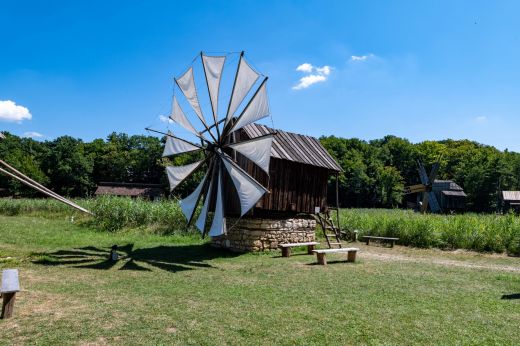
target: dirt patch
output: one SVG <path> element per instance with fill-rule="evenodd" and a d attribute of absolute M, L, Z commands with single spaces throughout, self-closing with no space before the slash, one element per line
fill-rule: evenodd
<path fill-rule="evenodd" d="M 446 259 L 442 259 L 422 257 L 411 257 L 395 254 L 366 252 L 365 251 L 360 254 L 360 258 L 367 258 L 385 261 L 397 261 L 419 263 L 426 263 L 446 266 L 476 269 L 482 269 L 498 271 L 516 272 L 520 273 L 520 266 L 499 265 L 491 264 L 474 263 L 467 261 L 459 261 Z"/>

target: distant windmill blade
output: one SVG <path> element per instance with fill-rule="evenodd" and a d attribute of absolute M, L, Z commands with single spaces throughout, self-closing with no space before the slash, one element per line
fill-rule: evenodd
<path fill-rule="evenodd" d="M 199 145 L 169 134 L 166 143 L 163 156 L 171 156 L 202 150 L 207 159 L 182 166 L 171 166 L 166 168 L 171 190 L 176 188 L 193 174 L 207 161 L 207 172 L 195 190 L 179 203 L 189 225 L 194 218 L 198 205 L 202 203 L 195 225 L 203 235 L 218 236 L 227 233 L 225 201 L 238 198 L 237 205 L 240 204 L 240 216 L 245 215 L 262 197 L 267 192 L 266 188 L 240 167 L 228 153 L 236 151 L 252 162 L 268 174 L 273 135 L 268 135 L 244 141 L 236 140 L 235 131 L 269 115 L 269 106 L 266 86 L 267 76 L 257 87 L 248 100 L 248 95 L 254 87 L 260 76 L 247 62 L 241 52 L 227 110 L 219 119 L 217 112 L 220 83 L 226 57 L 210 56 L 200 53 L 201 61 L 213 115 L 214 124 L 209 126 L 204 119 L 199 102 L 200 90 L 196 89 L 193 65 L 175 82 L 205 128 L 203 132 L 197 132 L 182 110 L 176 98 L 173 100 L 172 120 L 203 140 Z M 230 179 L 230 190 L 224 187 L 224 178 Z M 202 137 L 202 133 L 207 133 L 214 141 Z M 238 117 L 236 114 L 241 104 L 245 104 Z"/>
<path fill-rule="evenodd" d="M 437 200 L 436 196 L 434 192 L 428 192 L 427 195 L 430 208 L 433 213 L 439 213 L 442 211 Z"/>
<path fill-rule="evenodd" d="M 429 179 L 423 164 L 421 162 L 418 163 L 419 167 L 419 173 L 420 179 L 422 184 L 427 185 L 431 184 L 430 183 Z"/>
<path fill-rule="evenodd" d="M 430 184 L 432 184 L 434 183 L 438 173 L 438 171 L 440 167 L 440 162 L 437 162 L 433 164 L 432 169 L 429 176 L 429 180 Z"/>

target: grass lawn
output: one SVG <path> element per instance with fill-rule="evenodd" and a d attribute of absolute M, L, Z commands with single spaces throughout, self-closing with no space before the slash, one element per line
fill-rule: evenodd
<path fill-rule="evenodd" d="M 344 255 L 328 256 L 329 266 L 315 266 L 315 256 L 295 255 L 288 259 L 279 257 L 279 253 L 239 255 L 212 249 L 197 237 L 183 236 L 159 236 L 134 232 L 104 233 L 62 220 L 24 216 L 0 217 L 0 268 L 19 268 L 22 292 L 18 293 L 14 318 L 0 321 L 0 344 L 197 344 L 418 344 L 520 344 L 520 258 L 464 252 L 448 252 L 397 247 L 391 249 L 361 244 L 357 263 L 346 263 Z M 106 260 L 111 244 L 119 244 L 123 258 L 114 264 Z"/>

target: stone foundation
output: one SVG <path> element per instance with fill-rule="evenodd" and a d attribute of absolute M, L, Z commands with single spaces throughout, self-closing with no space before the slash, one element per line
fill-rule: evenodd
<path fill-rule="evenodd" d="M 277 219 L 243 218 L 235 225 L 237 219 L 227 219 L 227 225 L 228 231 L 226 235 L 211 238 L 212 246 L 216 247 L 229 249 L 233 251 L 243 252 L 248 251 L 265 251 L 278 249 L 279 244 L 286 243 L 306 242 L 315 241 L 316 220 L 312 219 L 302 218 Z"/>

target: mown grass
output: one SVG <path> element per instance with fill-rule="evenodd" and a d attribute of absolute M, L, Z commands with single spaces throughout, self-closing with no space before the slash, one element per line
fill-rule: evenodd
<path fill-rule="evenodd" d="M 506 251 L 513 255 L 520 255 L 520 217 L 512 214 L 502 215 L 469 214 L 457 215 L 425 215 L 405 210 L 359 209 L 343 209 L 340 214 L 342 227 L 352 231 L 359 230 L 359 236 L 368 235 L 376 235 L 400 238 L 399 244 L 424 248 L 434 247 L 446 249 L 466 249 L 480 251 L 502 252 Z"/>
<path fill-rule="evenodd" d="M 46 345 L 69 344 L 187 345 L 262 344 L 272 345 L 419 344 L 494 344 L 515 345 L 520 343 L 520 299 L 501 299 L 504 295 L 515 298 L 520 291 L 520 272 L 445 266 L 418 259 L 439 258 L 439 251 L 358 246 L 362 248 L 356 263 L 335 262 L 345 256 L 329 256 L 329 266 L 316 266 L 314 256 L 295 255 L 290 258 L 280 258 L 278 253 L 238 255 L 213 249 L 196 237 L 185 235 L 163 236 L 135 231 L 106 232 L 62 218 L 51 219 L 32 216 L 0 217 L 0 268 L 19 267 L 22 290 L 18 295 L 14 319 L 0 321 L 0 345 L 38 344 Z M 479 263 L 518 265 L 518 258 L 450 253 L 450 260 L 467 264 L 477 256 Z M 119 244 L 122 257 L 117 263 L 106 261 L 111 244 Z M 369 254 L 408 256 L 408 261 L 381 260 Z"/>

